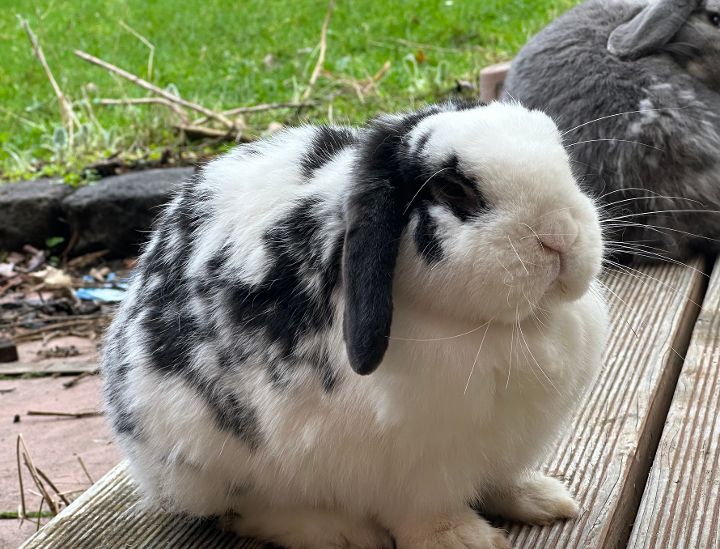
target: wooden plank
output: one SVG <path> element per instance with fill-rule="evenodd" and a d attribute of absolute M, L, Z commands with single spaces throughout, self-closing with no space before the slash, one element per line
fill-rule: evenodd
<path fill-rule="evenodd" d="M 669 266 L 642 267 L 643 275 L 611 273 L 605 279 L 613 302 L 611 312 L 613 326 L 609 346 L 605 354 L 605 367 L 594 389 L 590 391 L 581 410 L 573 420 L 571 432 L 564 438 L 546 468 L 553 476 L 566 477 L 583 510 L 578 520 L 543 528 L 512 526 L 509 531 L 516 547 L 547 547 L 609 548 L 622 545 L 627 538 L 650 464 L 651 458 L 670 400 L 697 311 L 689 299 L 699 301 L 705 287 L 700 261 L 695 261 L 689 267 Z M 52 547 L 91 548 L 105 546 L 112 539 L 112 546 L 163 547 L 262 547 L 250 541 L 243 542 L 206 523 L 192 522 L 156 511 L 139 511 L 137 504 L 139 497 L 123 466 L 119 466 L 102 479 L 25 544 L 25 548 Z"/>
<path fill-rule="evenodd" d="M 677 547 L 718 549 L 720 544 L 720 271 L 716 266 L 692 338 L 645 490 L 629 544 L 631 548 Z"/>
<path fill-rule="evenodd" d="M 22 362 L 0 363 L 0 376 L 7 375 L 12 375 L 35 374 L 41 375 L 64 374 L 79 374 L 85 372 L 94 372 L 98 370 L 98 364 L 96 360 L 89 362 L 56 362 L 39 364 L 28 362 Z"/>
<path fill-rule="evenodd" d="M 581 513 L 578 519 L 542 528 L 514 525 L 509 530 L 515 548 L 610 548 L 624 546 L 628 536 L 681 366 L 682 360 L 699 307 L 688 300 L 699 303 L 705 287 L 701 261 L 695 260 L 686 268 L 671 265 L 642 267 L 643 277 L 630 273 L 609 275 L 606 280 L 611 308 L 611 336 L 605 353 L 603 370 L 572 422 L 572 426 L 545 467 L 548 474 L 565 479 L 580 505 Z"/>
<path fill-rule="evenodd" d="M 103 547 L 209 547 L 220 549 L 261 549 L 263 545 L 251 540 L 243 540 L 218 528 L 216 521 L 190 520 L 158 511 L 144 511 L 139 507 L 140 498 L 134 484 L 128 476 L 125 464 L 119 464 L 22 545 L 21 549 L 69 548 L 76 549 L 95 549 Z"/>

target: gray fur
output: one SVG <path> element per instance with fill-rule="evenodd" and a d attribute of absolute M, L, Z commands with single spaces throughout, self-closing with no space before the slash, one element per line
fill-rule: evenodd
<path fill-rule="evenodd" d="M 717 252 L 720 231 L 720 185 L 720 30 L 711 23 L 711 15 L 720 11 L 720 0 L 705 0 L 687 17 L 689 2 L 648 2 L 589 0 L 556 20 L 531 40 L 515 58 L 505 84 L 504 97 L 547 112 L 564 131 L 596 119 L 622 113 L 569 131 L 565 138 L 584 189 L 606 205 L 605 217 L 623 216 L 623 226 L 607 224 L 609 239 L 622 242 L 614 246 L 626 253 L 630 246 L 642 246 L 634 254 L 652 260 L 654 253 L 678 259 L 697 252 Z M 669 16 L 670 12 L 687 18 L 674 35 L 668 38 L 666 24 L 655 33 L 648 29 L 658 14 Z M 612 45 L 623 44 L 626 55 L 639 58 L 627 61 L 611 53 Z M 625 222 L 648 224 L 656 227 L 628 226 Z M 668 212 L 664 210 L 701 210 L 690 212 Z M 643 31 L 651 35 L 642 40 Z M 621 252 L 622 260 L 631 257 Z"/>

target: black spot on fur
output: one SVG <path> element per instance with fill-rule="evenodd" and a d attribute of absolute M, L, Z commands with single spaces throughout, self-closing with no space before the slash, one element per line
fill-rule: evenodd
<path fill-rule="evenodd" d="M 337 380 L 336 374 L 330 365 L 330 361 L 327 352 L 324 352 L 320 358 L 320 360 L 314 363 L 318 372 L 324 390 L 328 393 L 332 392 L 335 387 Z"/>
<path fill-rule="evenodd" d="M 337 154 L 345 148 L 355 143 L 357 139 L 351 130 L 342 128 L 322 126 L 317 128 L 309 151 L 305 154 L 301 160 L 301 166 L 304 177 L 308 179 L 312 177 L 314 171 L 322 167 L 328 162 Z"/>
<path fill-rule="evenodd" d="M 196 378 L 186 380 L 201 393 L 213 412 L 218 425 L 221 429 L 231 432 L 237 437 L 244 442 L 252 449 L 259 447 L 262 437 L 256 412 L 250 405 L 242 401 L 232 392 L 220 388 L 218 383 Z"/>
<path fill-rule="evenodd" d="M 488 210 L 488 204 L 475 182 L 464 174 L 459 163 L 457 156 L 453 154 L 441 169 L 432 174 L 429 183 L 429 189 L 435 202 L 445 204 L 459 220 L 465 221 L 477 216 Z"/>
<path fill-rule="evenodd" d="M 437 229 L 435 220 L 428 212 L 427 207 L 418 208 L 418 221 L 414 236 L 417 249 L 419 254 L 429 263 L 433 263 L 442 259 L 443 253 L 441 245 L 436 233 Z"/>
<path fill-rule="evenodd" d="M 325 221 L 314 214 L 318 204 L 316 199 L 307 199 L 294 208 L 285 219 L 279 222 L 265 237 L 265 245 L 273 262 L 263 281 L 257 285 L 234 283 L 228 288 L 234 321 L 244 329 L 261 329 L 273 343 L 278 343 L 286 354 L 293 353 L 299 340 L 329 327 L 332 321 L 333 311 L 330 298 L 338 280 L 341 249 L 338 241 L 334 242 L 329 263 L 325 264 L 323 259 L 325 235 L 321 232 Z M 310 278 L 318 279 L 311 285 L 318 290 L 310 289 L 307 283 Z"/>
<path fill-rule="evenodd" d="M 130 407 L 127 402 L 128 398 L 126 394 L 126 379 L 131 367 L 126 363 L 120 362 L 117 366 L 103 367 L 103 374 L 106 378 L 104 390 L 106 402 L 110 411 L 110 423 L 117 434 L 129 436 L 133 438 L 140 438 L 141 430 L 138 421 L 130 412 Z M 104 362 L 119 360 L 112 343 L 107 346 Z"/>

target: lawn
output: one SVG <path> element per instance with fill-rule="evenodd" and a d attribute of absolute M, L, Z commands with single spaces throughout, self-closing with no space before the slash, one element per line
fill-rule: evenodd
<path fill-rule="evenodd" d="M 0 179 L 18 179 L 38 174 L 63 175 L 75 181 L 89 163 L 116 154 L 129 158 L 157 158 L 164 149 L 188 150 L 180 134 L 173 129 L 173 114 L 161 105 L 99 106 L 98 99 L 148 96 L 146 91 L 74 56 L 73 49 L 82 49 L 186 98 L 214 109 L 297 100 L 304 94 L 317 59 L 320 30 L 327 7 L 326 0 L 129 0 L 125 1 L 93 0 L 0 0 L 3 16 L 0 23 Z M 271 122 L 294 123 L 304 121 L 358 123 L 379 112 L 411 108 L 446 96 L 453 91 L 457 80 L 476 82 L 479 70 L 485 65 L 510 58 L 531 35 L 578 0 L 337 0 L 328 32 L 325 74 L 319 78 L 309 98 L 317 103 L 311 108 L 279 110 L 247 116 L 247 137 L 261 135 Z M 37 36 L 61 89 L 71 101 L 82 128 L 70 149 L 61 122 L 57 100 L 18 20 L 25 17 Z M 351 84 L 375 75 L 388 60 L 391 67 L 373 89 L 359 95 Z M 149 49 L 140 36 L 153 46 L 153 61 L 149 67 Z M 201 151 L 206 144 L 193 143 L 188 148 Z"/>

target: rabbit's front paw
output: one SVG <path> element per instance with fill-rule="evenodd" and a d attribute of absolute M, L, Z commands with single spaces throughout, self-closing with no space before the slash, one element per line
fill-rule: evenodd
<path fill-rule="evenodd" d="M 570 495 L 566 487 L 561 481 L 538 472 L 534 472 L 521 480 L 509 489 L 497 493 L 485 499 L 482 510 L 492 514 L 514 521 L 540 525 L 547 525 L 559 520 L 577 518 L 579 511 L 578 505 Z"/>
<path fill-rule="evenodd" d="M 420 521 L 404 524 L 402 528 L 392 531 L 396 539 L 396 548 L 401 549 L 511 549 L 511 545 L 503 532 L 491 526 L 487 521 L 469 509 L 467 511 L 453 517 L 429 522 Z"/>

